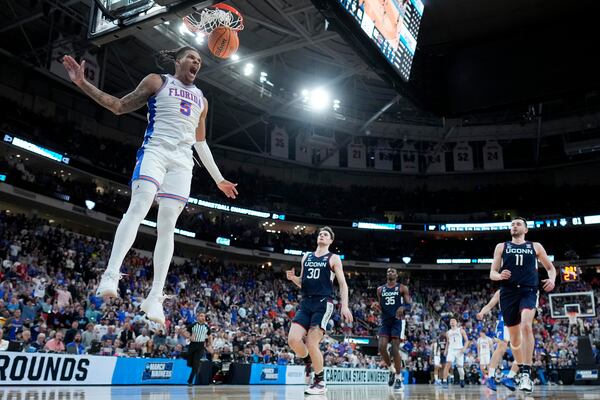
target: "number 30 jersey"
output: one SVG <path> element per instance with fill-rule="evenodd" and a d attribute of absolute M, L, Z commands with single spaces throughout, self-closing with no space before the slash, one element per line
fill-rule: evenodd
<path fill-rule="evenodd" d="M 512 287 L 518 286 L 533 287 L 538 287 L 537 255 L 532 242 L 527 241 L 521 244 L 516 244 L 512 242 L 506 242 L 502 256 L 502 264 L 500 272 L 507 269 L 511 272 L 511 277 L 507 280 L 500 281 L 501 285 Z"/>
<path fill-rule="evenodd" d="M 394 286 L 390 288 L 387 284 L 379 287 L 378 291 L 380 299 L 380 304 L 382 312 L 381 317 L 382 320 L 391 319 L 396 318 L 396 313 L 398 309 L 404 304 L 404 299 L 400 289 L 401 285 L 399 283 Z"/>
<path fill-rule="evenodd" d="M 322 256 L 318 257 L 313 252 L 309 252 L 302 266 L 303 268 L 301 280 L 302 285 L 301 290 L 304 297 L 327 297 L 332 298 L 334 293 L 333 286 L 333 279 L 335 275 L 330 265 L 330 259 L 333 254 L 332 253 L 328 253 Z"/>
<path fill-rule="evenodd" d="M 184 146 L 190 148 L 196 141 L 196 130 L 202 112 L 205 106 L 203 92 L 194 85 L 186 85 L 170 75 L 161 75 L 164 84 L 154 95 L 149 98 L 147 103 L 148 109 L 147 117 L 148 121 L 148 126 L 145 133 L 143 145 L 159 145 Z"/>

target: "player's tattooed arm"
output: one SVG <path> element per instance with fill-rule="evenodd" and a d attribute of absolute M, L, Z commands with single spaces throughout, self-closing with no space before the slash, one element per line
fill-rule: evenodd
<path fill-rule="evenodd" d="M 124 114 L 139 109 L 146 103 L 147 99 L 159 90 L 162 85 L 162 78 L 157 74 L 151 74 L 146 76 L 140 83 L 134 91 L 120 98 L 111 95 L 99 89 L 86 80 L 84 75 L 85 67 L 85 61 L 78 63 L 71 57 L 67 55 L 63 57 L 63 64 L 68 73 L 70 78 L 82 91 L 99 104 L 117 115 Z"/>

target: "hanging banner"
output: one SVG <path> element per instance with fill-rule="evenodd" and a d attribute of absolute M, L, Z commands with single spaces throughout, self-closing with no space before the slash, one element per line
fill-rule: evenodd
<path fill-rule="evenodd" d="M 375 150 L 375 161 L 374 165 L 375 169 L 386 170 L 393 170 L 393 150 L 388 147 L 377 147 Z"/>
<path fill-rule="evenodd" d="M 60 35 L 53 45 L 52 55 L 49 70 L 54 74 L 65 80 L 72 82 L 62 63 L 62 57 L 65 55 L 69 55 L 74 56 L 74 51 L 72 45 L 64 40 Z M 86 60 L 84 74 L 86 79 L 95 86 L 98 87 L 99 83 L 100 68 L 98 63 L 97 56 L 93 55 L 86 51 L 82 58 L 76 60 L 79 62 Z"/>
<path fill-rule="evenodd" d="M 366 164 L 367 156 L 366 146 L 362 144 L 351 144 L 347 147 L 348 161 L 348 168 L 358 168 L 362 169 L 366 168 Z"/>
<path fill-rule="evenodd" d="M 312 148 L 308 142 L 304 133 L 299 133 L 295 138 L 295 160 L 299 162 L 310 164 L 312 161 Z"/>
<path fill-rule="evenodd" d="M 406 144 L 402 149 L 400 153 L 401 157 L 401 171 L 404 173 L 418 173 L 418 154 L 413 144 Z"/>
<path fill-rule="evenodd" d="M 445 152 L 442 150 L 435 153 L 433 152 L 429 153 L 426 157 L 427 166 L 426 168 L 426 172 L 431 174 L 446 173 L 445 160 Z"/>
<path fill-rule="evenodd" d="M 321 162 L 321 166 L 332 167 L 339 167 L 339 150 L 337 147 L 333 147 L 327 146 L 329 147 L 321 147 L 314 150 L 319 152 L 318 162 Z"/>
<path fill-rule="evenodd" d="M 483 148 L 483 160 L 484 170 L 504 170 L 503 155 L 503 149 L 501 145 L 495 141 L 487 141 Z"/>
<path fill-rule="evenodd" d="M 466 142 L 460 142 L 453 148 L 454 166 L 454 171 L 473 171 L 473 151 L 471 146 Z"/>
<path fill-rule="evenodd" d="M 271 156 L 281 158 L 289 159 L 289 138 L 287 133 L 284 128 L 276 126 L 271 133 Z"/>

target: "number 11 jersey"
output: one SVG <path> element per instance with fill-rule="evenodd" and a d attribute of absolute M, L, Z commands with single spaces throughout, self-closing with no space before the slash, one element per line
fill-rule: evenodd
<path fill-rule="evenodd" d="M 506 242 L 504 248 L 502 259 L 502 264 L 500 272 L 507 269 L 511 272 L 511 276 L 509 280 L 503 280 L 500 282 L 502 286 L 517 287 L 538 287 L 537 255 L 535 251 L 533 243 L 528 240 L 521 244 L 516 244 L 512 242 Z"/>

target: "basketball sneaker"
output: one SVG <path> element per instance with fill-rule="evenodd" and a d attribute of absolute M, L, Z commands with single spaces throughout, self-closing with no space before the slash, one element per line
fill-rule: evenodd
<path fill-rule="evenodd" d="M 388 386 L 394 386 L 395 378 L 395 372 L 391 370 L 389 370 Z"/>
<path fill-rule="evenodd" d="M 486 387 L 493 391 L 497 391 L 497 387 L 495 379 L 493 377 L 489 377 L 486 381 L 485 383 Z"/>
<path fill-rule="evenodd" d="M 324 395 L 327 391 L 326 385 L 324 381 L 319 377 L 315 373 L 313 383 L 305 390 L 305 394 L 314 395 Z"/>
<path fill-rule="evenodd" d="M 460 387 L 463 388 L 465 387 L 465 382 L 464 380 L 460 380 Z"/>
<path fill-rule="evenodd" d="M 163 303 L 165 299 L 172 297 L 173 296 L 148 296 L 140 305 L 140 309 L 146 314 L 146 318 L 161 325 L 165 325 L 165 317 L 163 307 Z"/>
<path fill-rule="evenodd" d="M 520 377 L 519 386 L 518 384 L 518 389 L 528 393 L 531 393 L 533 390 L 533 384 L 530 378 L 530 377 L 529 373 L 522 373 Z"/>
<path fill-rule="evenodd" d="M 395 379 L 395 382 L 393 386 L 393 390 L 395 391 L 399 391 L 403 390 L 403 386 L 402 379 Z"/>
<path fill-rule="evenodd" d="M 516 387 L 515 381 L 513 378 L 505 377 L 501 379 L 500 383 L 511 391 L 515 391 Z"/>
<path fill-rule="evenodd" d="M 96 291 L 96 296 L 103 297 L 107 297 L 114 298 L 118 297 L 118 283 L 121 278 L 124 274 L 120 274 L 119 272 L 105 271 L 101 278 L 101 279 Z"/>

